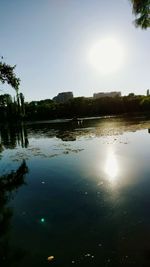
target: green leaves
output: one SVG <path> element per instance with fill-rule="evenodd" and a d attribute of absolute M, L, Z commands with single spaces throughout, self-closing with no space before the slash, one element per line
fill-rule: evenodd
<path fill-rule="evenodd" d="M 150 27 L 150 0 L 131 0 L 133 7 L 133 13 L 135 14 L 136 18 L 134 22 L 135 22 L 136 27 L 140 27 L 139 26 L 143 29 L 148 29 L 146 28 Z"/>

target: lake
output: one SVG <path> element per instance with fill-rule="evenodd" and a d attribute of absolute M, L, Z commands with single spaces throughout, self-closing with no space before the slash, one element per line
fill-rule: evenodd
<path fill-rule="evenodd" d="M 140 267 L 145 266 L 150 266 L 150 120 L 143 118 L 106 118 L 85 119 L 78 121 L 63 120 L 63 121 L 28 123 L 20 125 L 0 125 L 0 132 L 0 262 L 0 266 L 22 267 L 29 266 L 33 267 L 56 266 L 66 267 L 75 266 L 90 267 L 109 266 L 113 267 L 132 266 Z"/>

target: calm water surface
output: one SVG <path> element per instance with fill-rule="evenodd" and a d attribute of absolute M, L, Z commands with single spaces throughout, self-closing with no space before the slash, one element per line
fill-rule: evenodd
<path fill-rule="evenodd" d="M 19 126 L 2 125 L 0 129 L 0 231 L 0 266 L 24 267 L 29 266 L 43 267 L 48 266 L 58 266 L 62 267 L 79 266 L 87 267 L 94 266 L 111 266 L 115 267 L 126 266 L 135 266 L 139 267 L 150 266 L 150 133 L 149 135 L 150 121 L 142 119 L 123 119 L 108 118 L 104 119 L 83 120 L 79 122 L 47 123 L 37 123 Z M 55 256 L 51 263 L 46 259 L 50 256 Z"/>

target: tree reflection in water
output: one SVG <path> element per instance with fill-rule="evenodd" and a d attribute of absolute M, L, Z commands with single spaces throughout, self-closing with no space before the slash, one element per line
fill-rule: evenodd
<path fill-rule="evenodd" d="M 24 124 L 18 124 L 16 125 L 2 125 L 2 127 L 0 127 L 0 152 L 3 147 L 11 149 L 15 148 L 18 145 L 27 148 L 29 143 L 28 140 L 27 132 L 26 128 Z"/>
<path fill-rule="evenodd" d="M 15 190 L 24 184 L 25 184 L 25 175 L 28 171 L 28 168 L 24 159 L 22 163 L 16 171 L 12 171 L 8 174 L 0 177 L 0 265 L 1 267 L 8 266 L 13 266 L 13 263 L 20 260 L 23 256 L 24 252 L 20 249 L 13 249 L 10 247 L 9 240 L 10 226 L 11 218 L 13 214 L 13 210 L 8 206 L 8 204 L 12 197 Z"/>

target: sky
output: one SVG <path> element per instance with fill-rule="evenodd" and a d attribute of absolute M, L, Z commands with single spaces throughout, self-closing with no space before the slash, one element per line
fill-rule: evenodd
<path fill-rule="evenodd" d="M 75 97 L 82 96 L 89 97 L 98 92 L 117 91 L 121 91 L 122 95 L 126 95 L 130 93 L 141 94 L 146 94 L 146 90 L 150 88 L 150 55 L 149 51 L 150 41 L 150 29 L 144 30 L 137 28 L 133 25 L 134 16 L 132 13 L 132 8 L 129 0 L 12 0 L 0 0 L 0 56 L 3 56 L 5 62 L 12 65 L 16 65 L 15 73 L 21 79 L 20 90 L 25 96 L 26 101 L 28 101 L 52 98 L 60 92 L 72 91 Z M 102 64 L 101 56 L 104 53 L 98 44 L 106 40 L 115 40 L 121 48 L 123 58 L 121 63 L 117 70 L 110 72 L 103 73 L 99 68 Z M 0 85 L 0 89 L 7 93 L 13 94 L 13 89 L 6 85 Z M 96 60 L 90 57 L 91 50 L 98 46 L 95 53 Z M 115 62 L 118 58 L 116 54 L 113 65 L 111 61 L 107 64 L 114 66 Z M 110 60 L 114 52 L 112 47 L 110 54 Z M 107 56 L 105 51 L 103 60 Z"/>

